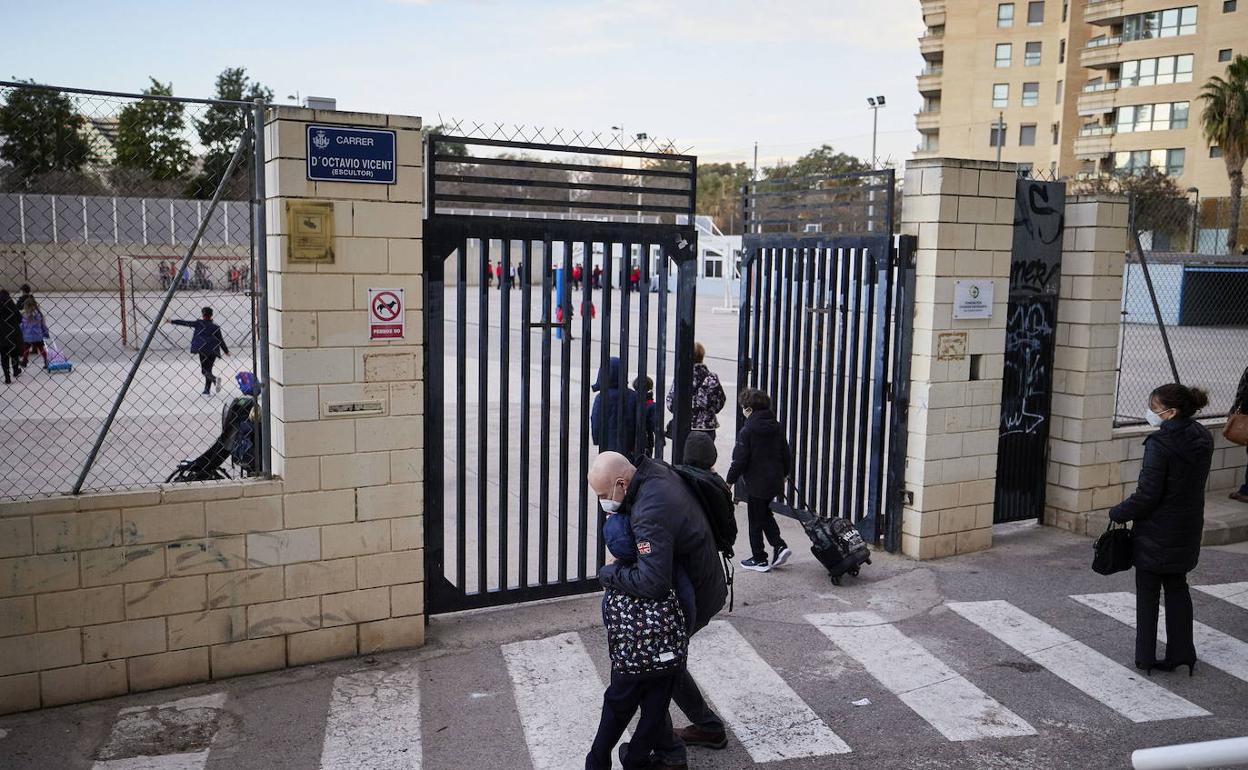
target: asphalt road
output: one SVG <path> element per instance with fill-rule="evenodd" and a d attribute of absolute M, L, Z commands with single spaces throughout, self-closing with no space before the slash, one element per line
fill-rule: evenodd
<path fill-rule="evenodd" d="M 1132 749 L 1248 734 L 1248 647 L 1247 585 L 1219 590 L 1227 599 L 1194 590 L 1197 621 L 1206 625 L 1196 675 L 1157 672 L 1150 678 L 1132 669 L 1133 631 L 1100 609 L 1131 599 L 1132 574 L 1101 577 L 1089 571 L 1090 540 L 1032 525 L 1001 525 L 992 551 L 923 564 L 880 553 L 859 579 L 834 588 L 802 548 L 792 565 L 768 575 L 738 572 L 736 610 L 696 637 L 692 667 L 713 703 L 729 721 L 730 745 L 722 751 L 691 749 L 690 768 L 870 769 L 895 768 L 1047 769 L 1128 768 Z M 0 718 L 0 766 L 14 770 L 44 768 L 272 770 L 315 768 L 577 768 L 588 745 L 608 664 L 596 596 L 433 618 L 425 648 Z M 1217 586 L 1248 581 L 1248 550 L 1241 546 L 1205 550 L 1192 584 Z M 972 619 L 986 611 L 1014 621 L 981 625 Z M 173 708 L 121 711 L 214 695 Z M 178 752 L 142 760 L 136 753 Z"/>

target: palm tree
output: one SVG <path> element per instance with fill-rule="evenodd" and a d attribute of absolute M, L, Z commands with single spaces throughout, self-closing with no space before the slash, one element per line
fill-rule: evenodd
<path fill-rule="evenodd" d="M 1204 137 L 1221 148 L 1230 184 L 1231 208 L 1227 245 L 1229 252 L 1235 253 L 1244 180 L 1244 166 L 1248 156 L 1248 57 L 1239 54 L 1227 67 L 1226 77 L 1213 76 L 1205 83 L 1200 98 L 1206 103 L 1201 119 Z"/>

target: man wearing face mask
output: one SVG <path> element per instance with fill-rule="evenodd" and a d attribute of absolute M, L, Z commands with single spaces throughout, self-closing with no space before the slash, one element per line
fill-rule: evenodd
<path fill-rule="evenodd" d="M 629 513 L 638 557 L 633 564 L 609 563 L 598 572 L 602 585 L 640 597 L 661 600 L 673 590 L 675 570 L 678 564 L 693 584 L 694 602 L 690 634 L 702 629 L 723 607 L 728 593 L 710 524 L 688 485 L 666 464 L 643 457 L 635 467 L 624 455 L 614 452 L 600 453 L 589 470 L 588 481 L 604 511 Z M 672 698 L 693 724 L 672 733 L 668 741 L 656 748 L 656 769 L 687 767 L 686 744 L 723 748 L 727 741 L 722 720 L 710 709 L 691 675 L 683 670 L 677 679 Z"/>

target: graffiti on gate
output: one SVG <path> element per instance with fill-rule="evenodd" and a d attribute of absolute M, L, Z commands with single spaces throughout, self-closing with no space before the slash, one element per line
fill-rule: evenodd
<path fill-rule="evenodd" d="M 1034 182 L 1021 182 L 1020 186 L 1026 185 L 1016 196 L 1016 206 L 1015 229 L 1022 225 L 1030 238 L 1046 245 L 1058 243 L 1064 228 L 1064 193 L 1057 196 L 1051 195 L 1052 183 Z M 1057 206 L 1053 205 L 1053 196 L 1061 199 Z"/>
<path fill-rule="evenodd" d="M 1011 263 L 1010 292 L 1018 291 L 1039 293 L 1049 291 L 1048 287 L 1057 285 L 1060 274 L 1060 263 L 1050 263 L 1043 259 L 1034 259 L 1025 261 L 1016 261 Z"/>
<path fill-rule="evenodd" d="M 1001 426 L 1002 435 L 1016 433 L 1033 434 L 1048 418 L 1048 393 L 1051 381 L 1050 365 L 1055 319 L 1050 316 L 1053 305 L 1043 299 L 1030 303 L 1014 305 L 1007 321 Z"/>

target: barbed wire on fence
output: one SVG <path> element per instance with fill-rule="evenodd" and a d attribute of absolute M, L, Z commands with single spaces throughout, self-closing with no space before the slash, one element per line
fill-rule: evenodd
<path fill-rule="evenodd" d="M 150 97 L 62 90 L 19 83 L 0 84 L 0 288 L 8 293 L 8 303 L 0 301 L 0 316 L 17 319 L 17 335 L 5 338 L 6 380 L 0 391 L 0 498 L 27 498 L 70 492 L 151 327 L 157 326 L 152 342 L 82 489 L 109 490 L 164 483 L 184 459 L 204 458 L 218 443 L 239 391 L 235 375 L 254 371 L 258 341 L 255 296 L 258 277 L 253 243 L 252 154 L 227 175 L 229 161 L 252 124 L 250 104 L 172 98 L 168 87 L 153 81 Z M 203 463 L 238 476 L 227 452 Z M 177 268 L 203 224 L 203 238 L 184 271 Z M 203 321 L 206 307 L 221 330 L 220 344 Z M 210 216 L 210 201 L 219 188 L 222 199 Z M 166 314 L 158 313 L 168 291 L 173 295 Z M 167 324 L 172 319 L 199 325 L 192 328 Z"/>

